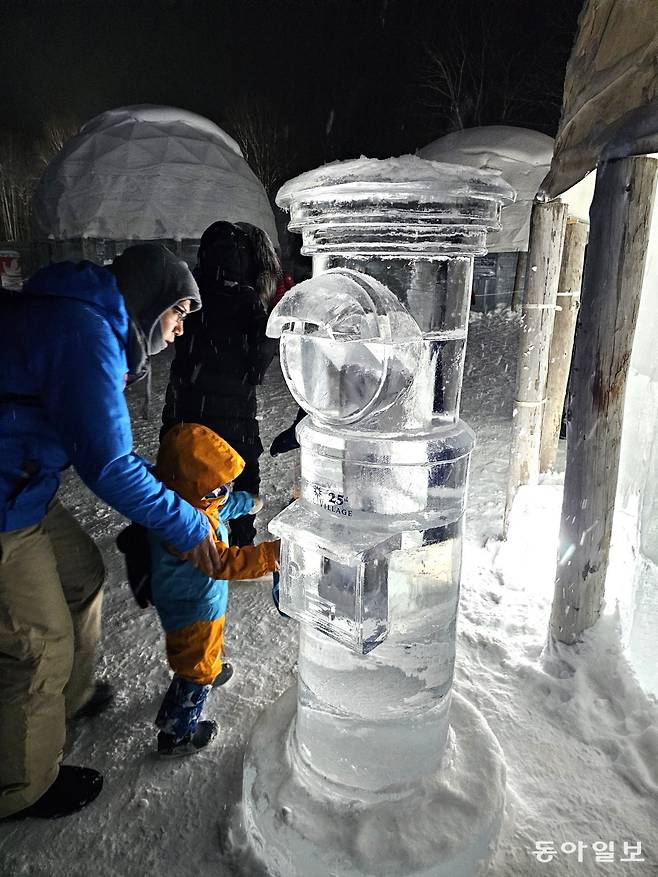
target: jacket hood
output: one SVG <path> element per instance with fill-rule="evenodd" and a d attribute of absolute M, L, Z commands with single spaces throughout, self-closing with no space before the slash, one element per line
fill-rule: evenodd
<path fill-rule="evenodd" d="M 146 341 L 146 352 L 151 355 L 160 351 L 164 346 L 159 329 L 159 319 L 170 308 L 184 300 L 190 300 L 190 312 L 201 309 L 201 299 L 197 285 L 187 264 L 162 245 L 154 244 L 140 244 L 129 247 L 115 259 L 110 268 L 115 277 L 126 304 L 128 312 Z"/>
<path fill-rule="evenodd" d="M 181 423 L 171 428 L 162 439 L 158 454 L 155 471 L 158 478 L 167 486 L 197 508 L 208 509 L 212 502 L 203 498 L 218 486 L 232 482 L 244 469 L 245 461 L 230 445 L 214 432 L 203 425 L 192 423 Z"/>
<path fill-rule="evenodd" d="M 246 232 L 233 223 L 226 221 L 217 221 L 210 225 L 202 234 L 198 251 L 198 261 L 195 270 L 195 275 L 203 296 L 219 294 L 239 294 L 245 287 L 255 289 L 258 270 L 254 246 Z"/>
<path fill-rule="evenodd" d="M 76 299 L 92 305 L 104 311 L 114 330 L 126 343 L 128 328 L 128 317 L 125 304 L 112 271 L 88 261 L 74 262 L 66 261 L 49 265 L 37 271 L 22 287 L 25 294 Z"/>

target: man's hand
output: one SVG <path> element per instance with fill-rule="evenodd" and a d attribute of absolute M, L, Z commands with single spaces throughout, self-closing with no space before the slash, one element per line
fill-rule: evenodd
<path fill-rule="evenodd" d="M 174 552 L 179 557 L 196 567 L 206 575 L 216 579 L 221 578 L 220 559 L 216 545 L 215 538 L 210 522 L 208 534 L 205 539 L 200 542 L 190 550 L 186 552 Z"/>

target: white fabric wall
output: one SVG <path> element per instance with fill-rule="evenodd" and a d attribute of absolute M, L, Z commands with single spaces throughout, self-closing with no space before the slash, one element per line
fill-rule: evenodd
<path fill-rule="evenodd" d="M 487 243 L 489 252 L 524 251 L 528 248 L 530 213 L 536 193 L 549 168 L 553 151 L 553 138 L 533 130 L 508 126 L 483 126 L 454 132 L 438 139 L 420 150 L 420 156 L 426 159 L 460 164 L 500 172 L 505 181 L 516 191 L 517 199 L 515 203 L 502 209 L 502 230 L 488 234 Z"/>
<path fill-rule="evenodd" d="M 265 230 L 277 245 L 278 239 L 273 213 L 264 188 L 243 158 L 238 144 L 215 124 L 200 116 L 175 108 L 144 105 L 115 109 L 99 115 L 83 126 L 46 168 L 35 193 L 34 212 L 37 237 L 62 240 L 86 237 L 106 238 L 111 240 L 198 239 L 206 227 L 216 220 L 247 221 Z"/>

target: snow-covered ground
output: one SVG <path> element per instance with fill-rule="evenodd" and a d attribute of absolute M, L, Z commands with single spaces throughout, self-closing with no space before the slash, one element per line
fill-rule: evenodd
<path fill-rule="evenodd" d="M 507 544 L 500 541 L 509 446 L 518 323 L 508 312 L 471 317 L 461 412 L 479 437 L 472 465 L 456 671 L 456 688 L 481 710 L 501 743 L 508 767 L 507 812 L 499 847 L 488 877 L 534 877 L 538 875 L 658 875 L 658 705 L 641 692 L 621 651 L 614 605 L 579 648 L 546 649 L 561 493 L 559 475 L 520 492 Z M 56 822 L 30 821 L 0 824 L 0 874 L 4 877 L 170 877 L 216 877 L 258 874 L 252 862 L 241 863 L 228 842 L 229 814 L 240 795 L 241 755 L 258 712 L 295 681 L 296 624 L 280 619 L 271 603 L 268 584 L 237 584 L 232 591 L 227 630 L 227 652 L 237 671 L 230 685 L 212 695 L 206 712 L 222 726 L 218 741 L 197 757 L 162 763 L 153 756 L 155 736 L 152 721 L 169 678 L 159 626 L 153 611 L 139 611 L 129 593 L 114 539 L 123 522 L 70 475 L 61 494 L 103 548 L 109 568 L 100 672 L 118 687 L 117 703 L 104 715 L 71 728 L 66 761 L 96 767 L 106 775 L 102 797 L 80 813 Z M 275 362 L 260 393 L 263 444 L 291 422 L 296 410 Z M 130 390 L 137 450 L 148 456 L 156 452 L 160 406 L 168 368 L 165 354 L 156 360 L 152 420 L 141 420 L 142 389 Z M 266 505 L 260 528 L 289 501 L 292 479 L 290 457 L 269 458 L 262 457 L 263 489 Z M 556 850 L 551 861 L 540 861 L 532 854 L 540 841 Z M 629 860 L 623 844 L 641 842 L 643 862 Z M 607 860 L 591 848 L 598 842 L 606 843 Z"/>

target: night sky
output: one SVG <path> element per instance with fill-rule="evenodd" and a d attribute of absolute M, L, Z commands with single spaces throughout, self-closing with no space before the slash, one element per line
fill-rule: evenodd
<path fill-rule="evenodd" d="M 38 134 L 47 120 L 64 116 L 81 123 L 102 110 L 129 103 L 165 103 L 203 114 L 231 131 L 231 120 L 252 113 L 285 140 L 285 175 L 326 161 L 363 154 L 378 157 L 409 152 L 459 125 L 450 100 L 430 87 L 437 71 L 432 52 L 455 70 L 467 58 L 459 104 L 461 125 L 511 123 L 556 133 L 565 65 L 571 48 L 582 0 L 464 0 L 179 0 L 79 0 L 0 0 L 3 39 L 0 56 L 4 126 L 27 138 Z"/>

